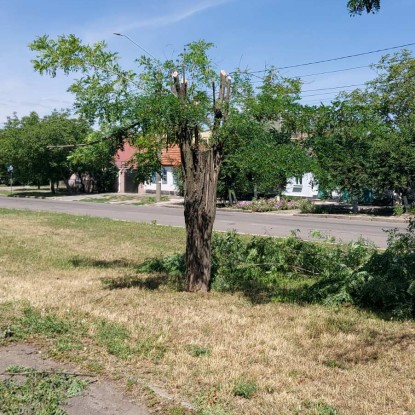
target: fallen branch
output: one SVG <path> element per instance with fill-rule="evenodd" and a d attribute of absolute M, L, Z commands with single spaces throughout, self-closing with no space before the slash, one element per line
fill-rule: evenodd
<path fill-rule="evenodd" d="M 60 375 L 66 376 L 87 377 L 95 377 L 97 376 L 93 374 L 75 373 L 68 372 L 50 371 L 28 371 L 26 372 L 6 372 L 0 373 L 0 376 L 18 376 L 23 375 L 21 376 L 36 375 Z"/>

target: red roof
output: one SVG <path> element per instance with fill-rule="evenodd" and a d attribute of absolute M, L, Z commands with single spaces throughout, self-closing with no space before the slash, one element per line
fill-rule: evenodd
<path fill-rule="evenodd" d="M 161 158 L 161 164 L 164 166 L 177 166 L 181 164 L 181 157 L 180 150 L 179 146 L 175 145 L 167 149 L 163 149 L 162 151 Z"/>
<path fill-rule="evenodd" d="M 175 145 L 167 149 L 162 149 L 161 158 L 161 164 L 164 166 L 177 166 L 181 164 L 181 158 L 179 146 Z M 134 156 L 138 150 L 133 146 L 126 142 L 123 150 L 118 150 L 115 156 L 115 162 L 118 168 L 126 166 Z"/>

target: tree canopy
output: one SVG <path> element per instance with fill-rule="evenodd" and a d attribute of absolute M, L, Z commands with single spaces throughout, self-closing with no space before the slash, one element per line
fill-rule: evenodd
<path fill-rule="evenodd" d="M 382 57 L 379 62 L 373 66 L 377 74 L 376 78 L 368 83 L 364 89 L 340 94 L 338 98 L 332 105 L 316 109 L 312 117 L 313 130 L 310 141 L 312 150 L 319 167 L 315 172 L 321 188 L 329 190 L 335 189 L 347 192 L 356 200 L 362 197 L 365 190 L 375 190 L 379 195 L 384 191 L 393 191 L 399 195 L 406 196 L 415 189 L 415 114 L 415 60 L 407 50 L 395 54 Z"/>
<path fill-rule="evenodd" d="M 379 11 L 380 9 L 380 0 L 349 0 L 347 4 L 347 6 L 351 14 L 355 15 L 356 14 L 362 14 L 363 12 L 370 13 L 374 13 Z"/>
<path fill-rule="evenodd" d="M 26 184 L 35 184 L 39 185 L 51 181 L 67 180 L 71 172 L 70 163 L 67 158 L 70 151 L 68 148 L 56 148 L 52 149 L 47 146 L 56 145 L 68 145 L 83 142 L 87 134 L 91 131 L 89 123 L 84 118 L 72 118 L 68 112 L 55 112 L 42 118 L 34 112 L 20 119 L 16 116 L 10 117 L 5 124 L 4 128 L 0 130 L 0 159 L 3 164 L 12 164 L 14 168 L 14 177 L 19 181 Z"/>
<path fill-rule="evenodd" d="M 120 67 L 118 54 L 107 51 L 104 41 L 91 45 L 85 45 L 73 34 L 52 39 L 44 35 L 31 43 L 30 48 L 38 53 L 33 63 L 36 70 L 54 77 L 60 69 L 66 74 L 77 72 L 80 76 L 69 88 L 75 95 L 75 108 L 89 120 L 97 122 L 109 132 L 118 146 L 126 139 L 136 136 L 149 148 L 175 144 L 180 147 L 184 185 L 184 210 L 187 235 L 186 250 L 186 288 L 191 291 L 205 291 L 209 289 L 211 262 L 211 237 L 216 210 L 216 195 L 217 181 L 222 160 L 225 136 L 220 132 L 230 113 L 231 81 L 224 71 L 217 75 L 207 52 L 213 45 L 202 40 L 189 44 L 176 60 L 159 61 L 143 56 L 137 60 L 137 70 L 125 70 Z M 201 133 L 206 130 L 210 131 L 208 138 Z"/>
<path fill-rule="evenodd" d="M 240 73 L 240 90 L 245 90 L 240 96 L 238 108 L 230 119 L 225 128 L 228 138 L 225 143 L 224 154 L 224 160 L 221 172 L 219 188 L 222 196 L 226 197 L 228 190 L 234 190 L 238 196 L 259 192 L 278 193 L 282 191 L 286 185 L 288 177 L 300 176 L 311 170 L 311 161 L 301 144 L 301 140 L 291 140 L 295 134 L 302 131 L 299 114 L 301 106 L 298 102 L 302 83 L 297 79 L 284 78 L 274 69 L 270 69 L 264 78 L 263 84 L 255 91 L 248 74 Z"/>

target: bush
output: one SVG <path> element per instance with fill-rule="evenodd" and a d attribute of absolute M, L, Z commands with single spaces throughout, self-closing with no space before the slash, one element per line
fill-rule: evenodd
<path fill-rule="evenodd" d="M 408 232 L 402 233 L 395 230 L 389 231 L 388 246 L 384 252 L 374 254 L 370 259 L 362 268 L 364 275 L 364 282 L 357 288 L 352 291 L 356 303 L 362 306 L 389 313 L 393 316 L 398 318 L 415 317 L 415 220 L 411 217 L 408 227 Z"/>
<path fill-rule="evenodd" d="M 294 232 L 289 238 L 283 240 L 270 237 L 253 237 L 249 240 L 231 232 L 223 234 L 214 234 L 212 242 L 212 269 L 211 288 L 217 291 L 242 292 L 254 301 L 274 300 L 319 303 L 331 305 L 346 303 L 353 304 L 401 318 L 415 317 L 415 220 L 410 220 L 407 233 L 389 232 L 387 249 L 383 252 L 378 252 L 373 244 L 363 239 L 345 244 L 332 244 L 300 240 Z M 177 254 L 161 259 L 152 260 L 141 267 L 141 271 L 165 273 L 183 282 L 185 264 L 184 255 Z"/>
<path fill-rule="evenodd" d="M 236 203 L 235 207 L 244 210 L 256 212 L 261 212 L 278 211 L 285 210 L 300 209 L 304 203 L 312 203 L 305 199 L 294 200 L 283 198 L 279 199 L 275 197 L 276 198 L 272 198 L 264 199 L 265 198 L 254 199 L 251 201 L 241 201 Z"/>

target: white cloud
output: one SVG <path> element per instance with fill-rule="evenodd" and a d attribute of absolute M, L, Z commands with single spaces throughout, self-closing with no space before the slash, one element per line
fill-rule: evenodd
<path fill-rule="evenodd" d="M 235 0 L 208 0 L 192 6 L 192 7 L 164 15 L 137 20 L 131 20 L 131 17 L 120 16 L 117 18 L 112 17 L 112 21 L 116 20 L 116 22 L 111 24 L 107 22 L 103 25 L 102 23 L 94 25 L 95 27 L 99 27 L 99 29 L 91 28 L 83 37 L 86 41 L 88 43 L 106 39 L 113 35 L 114 32 L 125 33 L 140 29 L 155 29 L 171 25 L 182 21 L 211 8 L 217 7 L 223 4 L 228 3 Z M 105 32 L 100 28 L 105 26 Z"/>

